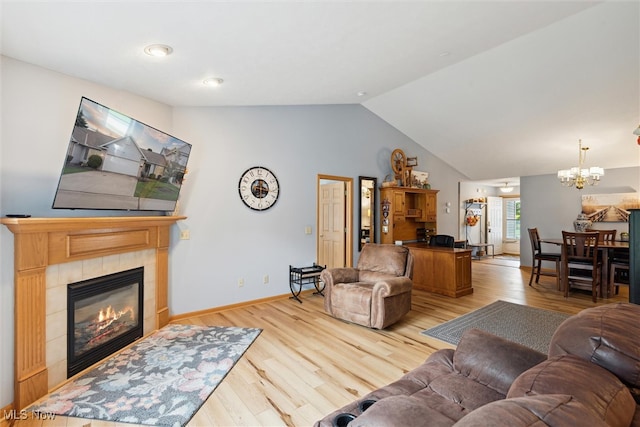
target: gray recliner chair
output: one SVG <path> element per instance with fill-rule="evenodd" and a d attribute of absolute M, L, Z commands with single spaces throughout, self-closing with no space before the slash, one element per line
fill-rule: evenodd
<path fill-rule="evenodd" d="M 341 268 L 325 269 L 320 276 L 325 285 L 324 307 L 327 313 L 337 318 L 371 328 L 383 329 L 398 321 L 411 310 L 411 301 L 413 262 L 413 257 L 408 248 L 389 244 L 365 244 L 355 268 Z"/>

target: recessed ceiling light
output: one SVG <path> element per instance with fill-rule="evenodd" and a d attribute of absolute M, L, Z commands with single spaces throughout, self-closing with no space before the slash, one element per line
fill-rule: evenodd
<path fill-rule="evenodd" d="M 208 78 L 203 81 L 204 85 L 211 87 L 217 87 L 221 85 L 224 81 L 222 78 L 210 77 L 212 78 Z"/>
<path fill-rule="evenodd" d="M 170 46 L 161 44 L 153 44 L 145 47 L 144 52 L 150 56 L 159 57 L 164 57 L 169 55 L 174 51 Z"/>
<path fill-rule="evenodd" d="M 359 97 L 362 97 L 367 95 L 367 92 L 365 91 L 360 91 L 355 94 Z"/>

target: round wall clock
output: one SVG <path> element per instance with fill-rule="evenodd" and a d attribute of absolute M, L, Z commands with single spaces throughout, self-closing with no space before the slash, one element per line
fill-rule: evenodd
<path fill-rule="evenodd" d="M 259 166 L 248 168 L 241 176 L 239 182 L 239 194 L 242 201 L 251 209 L 260 211 L 271 208 L 277 201 L 279 194 L 279 184 L 277 178 L 269 169 Z"/>

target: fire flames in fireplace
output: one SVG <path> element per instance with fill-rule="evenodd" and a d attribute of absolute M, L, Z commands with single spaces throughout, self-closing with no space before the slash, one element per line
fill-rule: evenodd
<path fill-rule="evenodd" d="M 98 315 L 98 322 L 100 330 L 104 329 L 108 327 L 115 321 L 126 314 L 129 313 L 132 321 L 135 321 L 135 313 L 133 307 L 125 307 L 125 309 L 118 311 L 114 310 L 110 304 L 106 309 L 101 309 Z"/>
<path fill-rule="evenodd" d="M 75 333 L 76 355 L 85 352 L 129 330 L 136 325 L 137 319 L 134 307 L 127 306 L 122 309 L 116 310 L 110 305 L 105 308 L 100 309 L 96 317 L 91 320 L 76 324 Z"/>
<path fill-rule="evenodd" d="M 110 306 L 100 310 L 96 319 L 88 324 L 84 331 L 76 330 L 80 336 L 76 338 L 76 345 L 81 341 L 87 340 L 86 345 L 76 350 L 80 353 L 91 349 L 105 341 L 126 331 L 136 324 L 136 314 L 134 308 L 129 306 L 121 310 L 115 310 Z M 86 335 L 84 340 L 82 335 Z M 125 317 L 126 313 L 130 316 Z"/>

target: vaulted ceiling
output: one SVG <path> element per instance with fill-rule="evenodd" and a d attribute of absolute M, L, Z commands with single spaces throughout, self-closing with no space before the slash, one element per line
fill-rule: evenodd
<path fill-rule="evenodd" d="M 631 132 L 640 124 L 640 1 L 590 1 L 290 1 L 274 2 L 252 1 L 157 1 L 97 2 L 1 0 L 2 55 L 153 99 L 172 106 L 299 105 L 360 103 L 473 180 L 553 173 L 577 163 L 578 138 L 590 147 L 587 163 L 607 168 L 640 166 L 640 148 Z M 143 52 L 144 47 L 155 42 L 170 45 L 174 52 L 166 58 L 152 58 Z M 201 82 L 210 76 L 225 79 L 219 88 L 205 87 Z"/>

